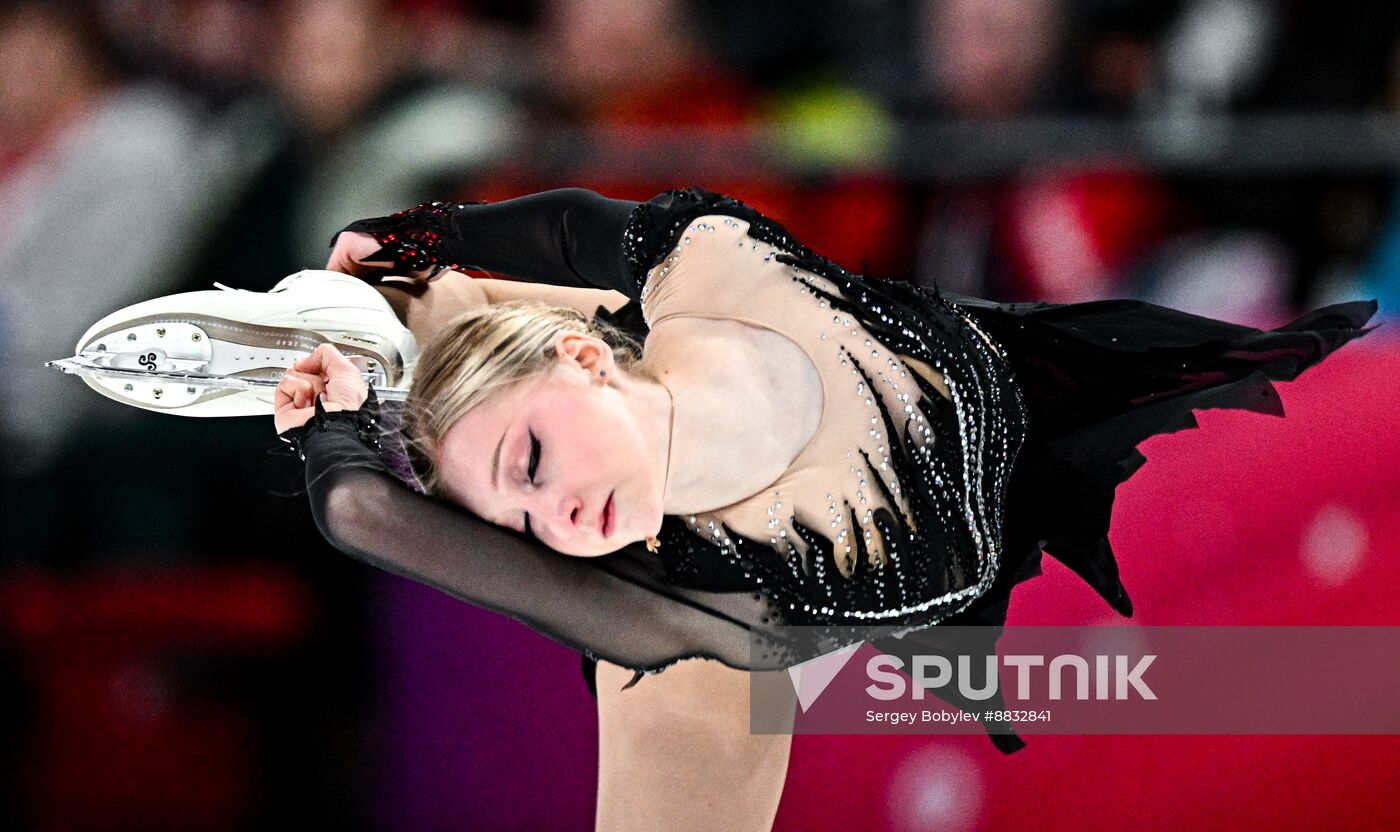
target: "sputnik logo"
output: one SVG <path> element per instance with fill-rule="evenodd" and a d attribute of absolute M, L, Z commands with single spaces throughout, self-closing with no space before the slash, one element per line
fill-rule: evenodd
<path fill-rule="evenodd" d="M 997 656 L 985 656 L 988 683 L 979 688 L 970 687 L 971 656 L 961 655 L 957 657 L 958 674 L 955 678 L 950 660 L 943 656 L 915 656 L 912 674 L 914 699 L 924 699 L 924 689 L 936 689 L 954 683 L 963 696 L 972 700 L 989 699 L 999 688 Z M 1157 695 L 1141 677 L 1158 655 L 1145 654 L 1129 669 L 1127 655 L 1094 655 L 1096 699 L 1110 699 L 1110 679 L 1115 683 L 1112 698 L 1119 700 L 1128 699 L 1130 687 L 1142 700 L 1157 700 Z M 806 713 L 846 665 L 863 642 L 853 644 L 790 667 L 788 671 L 802 712 Z M 864 690 L 876 700 L 889 701 L 903 698 L 907 689 L 904 675 L 894 672 L 905 668 L 905 659 L 881 654 L 873 658 L 865 665 L 872 684 Z M 1066 668 L 1076 671 L 1074 699 L 1089 699 L 1090 674 L 1088 661 L 1079 655 L 1057 655 L 1050 661 L 1047 679 L 1049 699 L 1062 699 L 1062 677 Z M 1039 655 L 1008 655 L 1001 657 L 1006 666 L 1017 669 L 1016 697 L 1021 701 L 1031 697 L 1031 668 L 1047 666 L 1046 657 Z M 1115 660 L 1116 673 L 1110 671 L 1110 657 Z"/>
<path fill-rule="evenodd" d="M 806 712 L 817 700 L 864 642 L 856 643 L 822 655 L 791 667 L 788 670 L 802 712 Z"/>

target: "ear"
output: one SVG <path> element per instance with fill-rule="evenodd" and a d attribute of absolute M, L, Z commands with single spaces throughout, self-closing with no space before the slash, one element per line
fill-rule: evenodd
<path fill-rule="evenodd" d="M 604 341 L 594 336 L 576 333 L 566 333 L 559 336 L 555 342 L 556 353 L 559 359 L 567 365 L 580 368 L 590 376 L 590 382 L 605 384 L 616 377 L 616 366 L 612 348 Z"/>

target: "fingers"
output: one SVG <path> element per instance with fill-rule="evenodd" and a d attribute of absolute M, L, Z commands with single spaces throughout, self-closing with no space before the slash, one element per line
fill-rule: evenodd
<path fill-rule="evenodd" d="M 327 377 L 347 373 L 353 373 L 359 376 L 359 370 L 341 353 L 331 344 L 320 344 L 311 354 L 296 361 L 291 367 L 295 370 Z"/>
<path fill-rule="evenodd" d="M 360 368 L 331 344 L 321 344 L 309 355 L 295 362 L 292 367 L 292 371 L 315 376 L 321 383 L 316 393 L 325 393 L 325 402 L 344 409 L 357 409 L 368 397 L 368 387 Z"/>
<path fill-rule="evenodd" d="M 364 232 L 341 232 L 337 237 L 331 253 L 325 266 L 326 270 L 337 271 L 359 277 L 366 278 L 377 272 L 385 271 L 393 267 L 393 261 L 378 261 L 370 260 L 382 247 L 372 235 Z"/>
<path fill-rule="evenodd" d="M 274 430 L 280 435 L 288 430 L 306 424 L 314 415 L 314 407 L 295 408 L 288 404 L 278 408 L 274 413 Z"/>
<path fill-rule="evenodd" d="M 305 424 L 313 415 L 317 396 L 321 397 L 325 410 L 356 410 L 362 406 L 368 395 L 368 387 L 359 368 L 332 344 L 326 343 L 320 345 L 310 354 L 294 362 L 279 381 L 274 393 L 274 424 L 279 435 L 290 428 Z"/>
<path fill-rule="evenodd" d="M 326 383 L 318 376 L 293 369 L 289 369 L 279 381 L 274 393 L 274 426 L 279 435 L 290 428 L 300 426 L 310 419 L 314 412 L 314 399 L 325 390 Z"/>
<path fill-rule="evenodd" d="M 318 374 L 322 372 L 322 360 L 321 345 L 308 355 L 296 360 L 292 365 L 292 369 L 303 372 L 308 373 Z"/>
<path fill-rule="evenodd" d="M 290 369 L 279 382 L 274 399 L 274 406 L 279 407 L 289 403 L 296 408 L 309 407 L 317 395 L 324 391 L 326 384 L 319 376 Z"/>

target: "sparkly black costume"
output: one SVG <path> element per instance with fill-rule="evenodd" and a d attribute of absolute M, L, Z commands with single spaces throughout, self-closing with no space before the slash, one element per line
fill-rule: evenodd
<path fill-rule="evenodd" d="M 852 534 L 853 570 L 838 569 L 836 536 L 794 520 L 802 550 L 717 529 L 707 532 L 668 515 L 657 554 L 638 543 L 602 558 L 565 557 L 516 532 L 486 523 L 454 505 L 415 494 L 390 473 L 379 452 L 379 403 L 372 398 L 359 412 L 322 414 L 284 436 L 306 459 L 307 489 L 318 526 L 338 550 L 514 618 L 582 653 L 589 684 L 596 659 L 638 670 L 630 684 L 685 657 L 708 657 L 735 668 L 776 669 L 850 642 L 849 627 L 892 656 L 994 654 L 1013 586 L 1039 573 L 1042 550 L 1068 565 L 1125 617 L 1133 611 L 1107 539 L 1114 490 L 1145 461 L 1135 446 L 1152 435 L 1196 426 L 1192 409 L 1227 407 L 1283 415 L 1272 381 L 1289 380 L 1368 328 L 1374 301 L 1342 303 L 1318 309 L 1272 331 L 1253 329 L 1133 300 L 1006 304 L 854 275 L 796 242 L 781 226 L 736 200 L 698 189 L 667 192 L 643 203 L 606 199 L 586 190 L 565 189 L 497 203 L 434 203 L 346 228 L 373 233 L 385 248 L 370 260 L 393 260 L 402 272 L 427 267 L 477 267 L 538 282 L 615 289 L 640 302 L 698 217 L 735 217 L 811 294 L 813 313 L 832 316 L 889 351 L 937 366 L 956 393 L 948 400 L 913 372 L 897 414 L 877 395 L 875 424 L 890 439 L 887 455 L 861 470 L 887 498 L 903 492 L 904 510 L 874 509 L 861 518 L 850 505 L 831 507 L 854 527 L 873 526 L 890 557 L 873 566 L 865 554 L 870 535 Z M 807 641 L 754 643 L 755 634 L 778 625 L 806 625 Z M 644 337 L 647 326 L 634 302 L 606 318 Z M 948 684 L 934 693 L 969 712 L 1001 707 L 1000 698 L 968 703 Z M 1005 723 L 985 723 L 994 744 L 1007 753 L 1024 745 Z M 854 374 L 872 389 L 889 381 L 877 369 L 855 363 Z M 917 443 L 915 427 L 926 420 L 929 445 Z M 975 630 L 949 630 L 946 625 L 981 625 Z M 827 640 L 821 627 L 844 628 Z"/>

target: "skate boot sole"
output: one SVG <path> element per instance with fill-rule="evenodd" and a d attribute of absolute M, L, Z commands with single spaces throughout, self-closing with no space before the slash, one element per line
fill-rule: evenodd
<path fill-rule="evenodd" d="M 396 345 L 388 339 L 371 332 L 252 324 L 208 315 L 167 313 L 131 318 L 87 336 L 77 355 L 100 367 L 137 372 L 184 373 L 232 378 L 279 380 L 289 367 L 321 344 L 331 343 L 367 374 L 367 382 L 377 387 L 406 387 L 411 371 Z M 148 410 L 201 418 L 273 414 L 275 387 L 250 391 L 203 385 L 195 378 L 173 382 L 168 378 L 143 379 L 124 372 L 119 378 L 84 373 L 83 381 L 99 393 L 122 403 Z"/>

